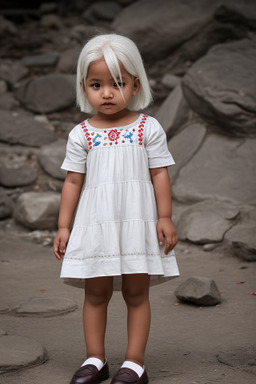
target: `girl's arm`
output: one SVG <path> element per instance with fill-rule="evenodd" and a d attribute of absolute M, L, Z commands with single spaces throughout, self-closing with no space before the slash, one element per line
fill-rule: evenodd
<path fill-rule="evenodd" d="M 150 170 L 152 181 L 154 188 L 157 205 L 158 215 L 157 232 L 160 245 L 164 244 L 164 236 L 166 240 L 165 252 L 166 255 L 174 248 L 178 241 L 177 234 L 176 230 L 172 221 L 172 200 L 171 185 L 169 175 L 166 167 L 159 168 L 151 168 Z"/>
<path fill-rule="evenodd" d="M 61 198 L 59 215 L 58 226 L 58 232 L 54 240 L 54 253 L 57 259 L 59 260 L 64 257 L 65 252 L 67 243 L 69 239 L 70 233 L 70 228 L 73 216 L 80 196 L 81 191 L 84 181 L 84 174 L 75 172 L 68 172 L 63 186 Z"/>

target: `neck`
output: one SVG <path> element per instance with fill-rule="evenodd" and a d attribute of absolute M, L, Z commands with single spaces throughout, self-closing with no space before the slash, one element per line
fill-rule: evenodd
<path fill-rule="evenodd" d="M 127 125 L 133 122 L 138 118 L 139 114 L 139 113 L 131 111 L 127 109 L 121 111 L 116 114 L 107 115 L 99 112 L 90 119 L 89 120 L 89 121 L 93 126 L 101 128 L 107 128 L 116 127 L 124 125 Z"/>

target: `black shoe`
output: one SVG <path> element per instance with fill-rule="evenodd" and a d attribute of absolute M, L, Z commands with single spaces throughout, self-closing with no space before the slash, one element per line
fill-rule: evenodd
<path fill-rule="evenodd" d="M 109 371 L 108 362 L 105 362 L 105 363 L 101 369 L 102 370 L 98 370 L 96 366 L 91 364 L 85 365 L 79 368 L 75 373 L 70 383 L 71 384 L 98 384 L 103 381 L 108 379 L 109 377 Z"/>

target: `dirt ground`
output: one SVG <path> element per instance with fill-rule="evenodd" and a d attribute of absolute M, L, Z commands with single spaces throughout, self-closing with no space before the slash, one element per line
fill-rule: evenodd
<path fill-rule="evenodd" d="M 179 242 L 176 251 L 181 277 L 153 287 L 151 289 L 152 323 L 145 364 L 152 384 L 208 384 L 212 383 L 229 384 L 252 384 L 256 382 L 256 365 L 241 365 L 237 362 L 235 367 L 219 362 L 217 355 L 222 354 L 240 356 L 255 349 L 256 333 L 255 320 L 256 296 L 251 293 L 256 290 L 255 263 L 249 263 L 227 255 L 219 247 L 211 252 L 204 252 L 201 247 L 193 246 Z M 50 247 L 43 247 L 30 241 L 1 233 L 1 256 L 0 285 L 1 299 L 0 310 L 11 309 L 26 301 L 31 297 L 50 297 L 54 296 L 67 297 L 78 304 L 78 310 L 61 316 L 42 318 L 13 316 L 11 312 L 0 314 L 0 327 L 12 335 L 26 336 L 35 339 L 45 346 L 48 354 L 48 361 L 40 366 L 0 375 L 0 384 L 68 384 L 71 377 L 85 357 L 85 352 L 82 327 L 83 290 L 64 285 L 59 278 L 60 264 L 55 258 Z M 112 377 L 123 361 L 126 343 L 126 311 L 120 292 L 115 292 L 110 303 L 106 341 L 106 348 Z M 214 279 L 222 295 L 222 304 L 211 307 L 202 307 L 178 302 L 174 294 L 175 288 L 187 278 L 194 276 L 208 277 Z M 104 383 L 110 384 L 111 378 Z"/>

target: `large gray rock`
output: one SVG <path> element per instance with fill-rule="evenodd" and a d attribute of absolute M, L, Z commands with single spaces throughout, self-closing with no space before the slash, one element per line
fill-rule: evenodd
<path fill-rule="evenodd" d="M 58 215 L 60 199 L 60 194 L 52 192 L 42 192 L 38 193 L 34 192 L 26 192 L 21 195 L 18 199 L 14 209 L 13 215 L 16 220 L 26 227 L 30 229 L 44 229 L 53 230 L 57 228 Z"/>
<path fill-rule="evenodd" d="M 175 162 L 175 166 L 169 167 L 168 171 L 172 181 L 175 181 L 175 179 L 182 167 L 187 164 L 199 149 L 206 134 L 206 129 L 203 125 L 198 123 L 195 123 L 188 126 L 183 130 L 173 137 L 168 141 L 168 147 L 174 158 Z"/>
<path fill-rule="evenodd" d="M 215 134 L 211 134 L 206 139 L 201 147 L 195 155 L 181 170 L 173 186 L 173 194 L 176 200 L 183 202 L 199 201 L 208 199 L 213 200 L 217 199 L 242 204 L 255 205 L 256 201 L 256 184 L 255 171 L 256 153 L 255 149 L 256 143 L 255 139 L 242 140 L 229 138 Z"/>
<path fill-rule="evenodd" d="M 33 66 L 40 67 L 45 67 L 54 66 L 57 62 L 60 56 L 58 52 L 52 52 L 50 53 L 44 53 L 46 54 L 24 56 L 21 61 L 22 64 L 26 67 L 35 67 Z"/>
<path fill-rule="evenodd" d="M 214 280 L 208 278 L 202 277 L 191 277 L 182 283 L 178 286 L 174 293 L 179 300 L 183 302 L 191 302 L 198 305 L 208 306 L 212 306 L 217 304 L 221 302 L 221 296 L 218 288 Z"/>
<path fill-rule="evenodd" d="M 101 1 L 93 4 L 83 13 L 83 17 L 89 22 L 96 21 L 100 20 L 113 21 L 115 17 L 119 14 L 122 9 L 120 5 L 113 1 Z"/>
<path fill-rule="evenodd" d="M 163 103 L 155 115 L 155 117 L 160 123 L 163 127 L 166 133 L 168 138 L 174 135 L 181 126 L 187 121 L 189 108 L 187 103 L 183 96 L 183 94 L 180 86 L 178 85 L 170 94 Z"/>
<path fill-rule="evenodd" d="M 143 57 L 147 60 L 158 60 L 167 56 L 175 49 L 183 43 L 190 39 L 195 35 L 200 33 L 205 26 L 212 20 L 216 7 L 216 0 L 209 0 L 206 2 L 202 0 L 195 1 L 191 0 L 182 0 L 178 1 L 172 0 L 140 0 L 124 9 L 116 18 L 112 25 L 114 30 L 133 39 L 138 45 Z"/>
<path fill-rule="evenodd" d="M 226 132 L 235 135 L 249 135 L 256 134 L 256 90 L 255 71 L 256 39 L 245 39 L 241 41 L 218 45 L 212 48 L 207 55 L 196 62 L 187 73 L 182 82 L 184 94 L 190 106 L 194 110 L 204 118 L 214 123 L 223 128 Z"/>
<path fill-rule="evenodd" d="M 62 180 L 64 180 L 66 176 L 66 171 L 60 169 L 60 167 L 64 159 L 66 150 L 66 140 L 62 139 L 59 139 L 59 140 L 48 145 L 44 146 L 40 149 L 39 156 L 38 158 L 41 165 L 44 170 L 53 177 Z"/>
<path fill-rule="evenodd" d="M 8 111 L 0 111 L 1 128 L 0 133 L 0 141 L 6 142 L 10 144 L 21 144 L 27 146 L 40 147 L 53 141 L 57 139 L 56 133 L 49 129 L 50 128 L 49 124 L 39 122 L 32 116 L 28 114 L 22 113 L 15 113 Z"/>
<path fill-rule="evenodd" d="M 231 204 L 225 202 L 211 201 L 206 201 L 193 205 L 185 210 L 181 215 L 176 227 L 177 229 L 179 240 L 187 240 L 197 244 L 202 244 L 218 242 L 222 241 L 227 230 L 229 230 L 234 224 L 233 220 L 238 216 L 239 210 Z"/>
<path fill-rule="evenodd" d="M 44 347 L 40 343 L 33 339 L 25 337 L 19 336 L 8 335 L 0 336 L 0 373 L 3 373 L 31 367 L 36 365 L 43 364 L 47 359 L 47 353 Z"/>
<path fill-rule="evenodd" d="M 242 0 L 244 1 L 236 0 L 221 0 L 219 7 L 216 12 L 216 18 L 221 21 L 225 23 L 232 23 L 238 27 L 239 26 L 247 27 L 250 30 L 254 30 L 255 32 L 256 26 L 256 9 L 254 0 Z"/>
<path fill-rule="evenodd" d="M 232 254 L 247 261 L 256 261 L 256 223 L 253 224 L 240 224 L 231 229 L 226 235 L 225 238 L 229 242 L 230 246 L 230 250 Z"/>
<path fill-rule="evenodd" d="M 166 73 L 168 74 L 165 74 L 161 81 L 162 84 L 167 88 L 172 90 L 181 83 L 181 78 L 170 73 Z"/>
<path fill-rule="evenodd" d="M 60 72 L 67 73 L 75 73 L 78 59 L 80 52 L 80 47 L 74 47 L 65 51 L 60 54 L 60 58 L 58 62 L 58 69 Z"/>
<path fill-rule="evenodd" d="M 13 187 L 26 186 L 32 184 L 36 181 L 38 175 L 37 171 L 34 166 L 28 165 L 23 165 L 23 166 L 15 168 L 4 167 L 0 167 L 0 184 L 6 187 Z"/>
<path fill-rule="evenodd" d="M 109 31 L 107 28 L 97 25 L 99 24 L 91 25 L 87 24 L 89 23 L 82 23 L 84 24 L 80 24 L 74 25 L 70 31 L 70 36 L 73 40 L 77 41 L 80 45 L 79 46 L 79 54 L 81 50 L 81 48 L 85 43 L 85 42 L 93 36 L 100 34 L 109 33 Z M 76 51 L 74 55 L 77 55 Z M 77 65 L 77 61 L 76 59 L 76 63 Z M 75 58 L 74 56 L 73 61 Z"/>
<path fill-rule="evenodd" d="M 187 66 L 201 57 L 214 45 L 228 41 L 237 40 L 247 37 L 250 31 L 254 32 L 256 27 L 255 3 L 254 0 L 248 0 L 244 1 L 238 0 L 209 0 L 206 2 L 202 0 L 183 0 L 179 1 L 171 0 L 139 0 L 130 6 L 125 8 L 116 18 L 112 26 L 118 33 L 124 34 L 130 37 L 138 44 L 144 58 L 149 61 L 162 60 L 164 67 L 173 72 L 181 74 L 186 72 Z"/>
<path fill-rule="evenodd" d="M 239 347 L 241 348 L 235 347 L 237 348 L 232 348 L 232 350 L 224 351 L 220 352 L 217 356 L 217 358 L 219 362 L 232 367 L 247 366 L 251 366 L 256 365 L 256 353 L 254 348 L 250 349 L 244 348 Z"/>
<path fill-rule="evenodd" d="M 19 88 L 16 93 L 16 97 L 24 104 L 26 108 L 35 112 L 44 113 L 48 113 L 60 110 L 75 105 L 75 75 L 55 74 L 49 74 L 27 82 L 20 87 Z"/>
<path fill-rule="evenodd" d="M 28 74 L 28 69 L 19 62 L 20 61 L 6 59 L 2 59 L 0 65 L 0 79 L 4 80 L 9 83 L 14 84 L 24 77 Z"/>
<path fill-rule="evenodd" d="M 256 21 L 255 0 L 249 0 L 244 1 L 238 0 L 216 0 L 215 3 L 216 7 L 214 15 L 212 19 L 203 29 L 200 33 L 196 34 L 177 48 L 165 61 L 165 66 L 173 72 L 178 73 L 186 73 L 188 64 L 190 65 L 206 54 L 209 48 L 217 44 L 238 40 L 245 38 L 250 34 L 250 31 L 254 32 L 256 28 Z"/>
<path fill-rule="evenodd" d="M 19 316 L 24 316 L 24 317 L 28 316 L 49 317 L 57 316 L 65 314 L 73 311 L 77 309 L 77 305 L 75 304 L 73 300 L 68 299 L 64 297 L 32 297 L 26 302 L 21 304 L 19 307 L 14 310 L 14 313 Z"/>

